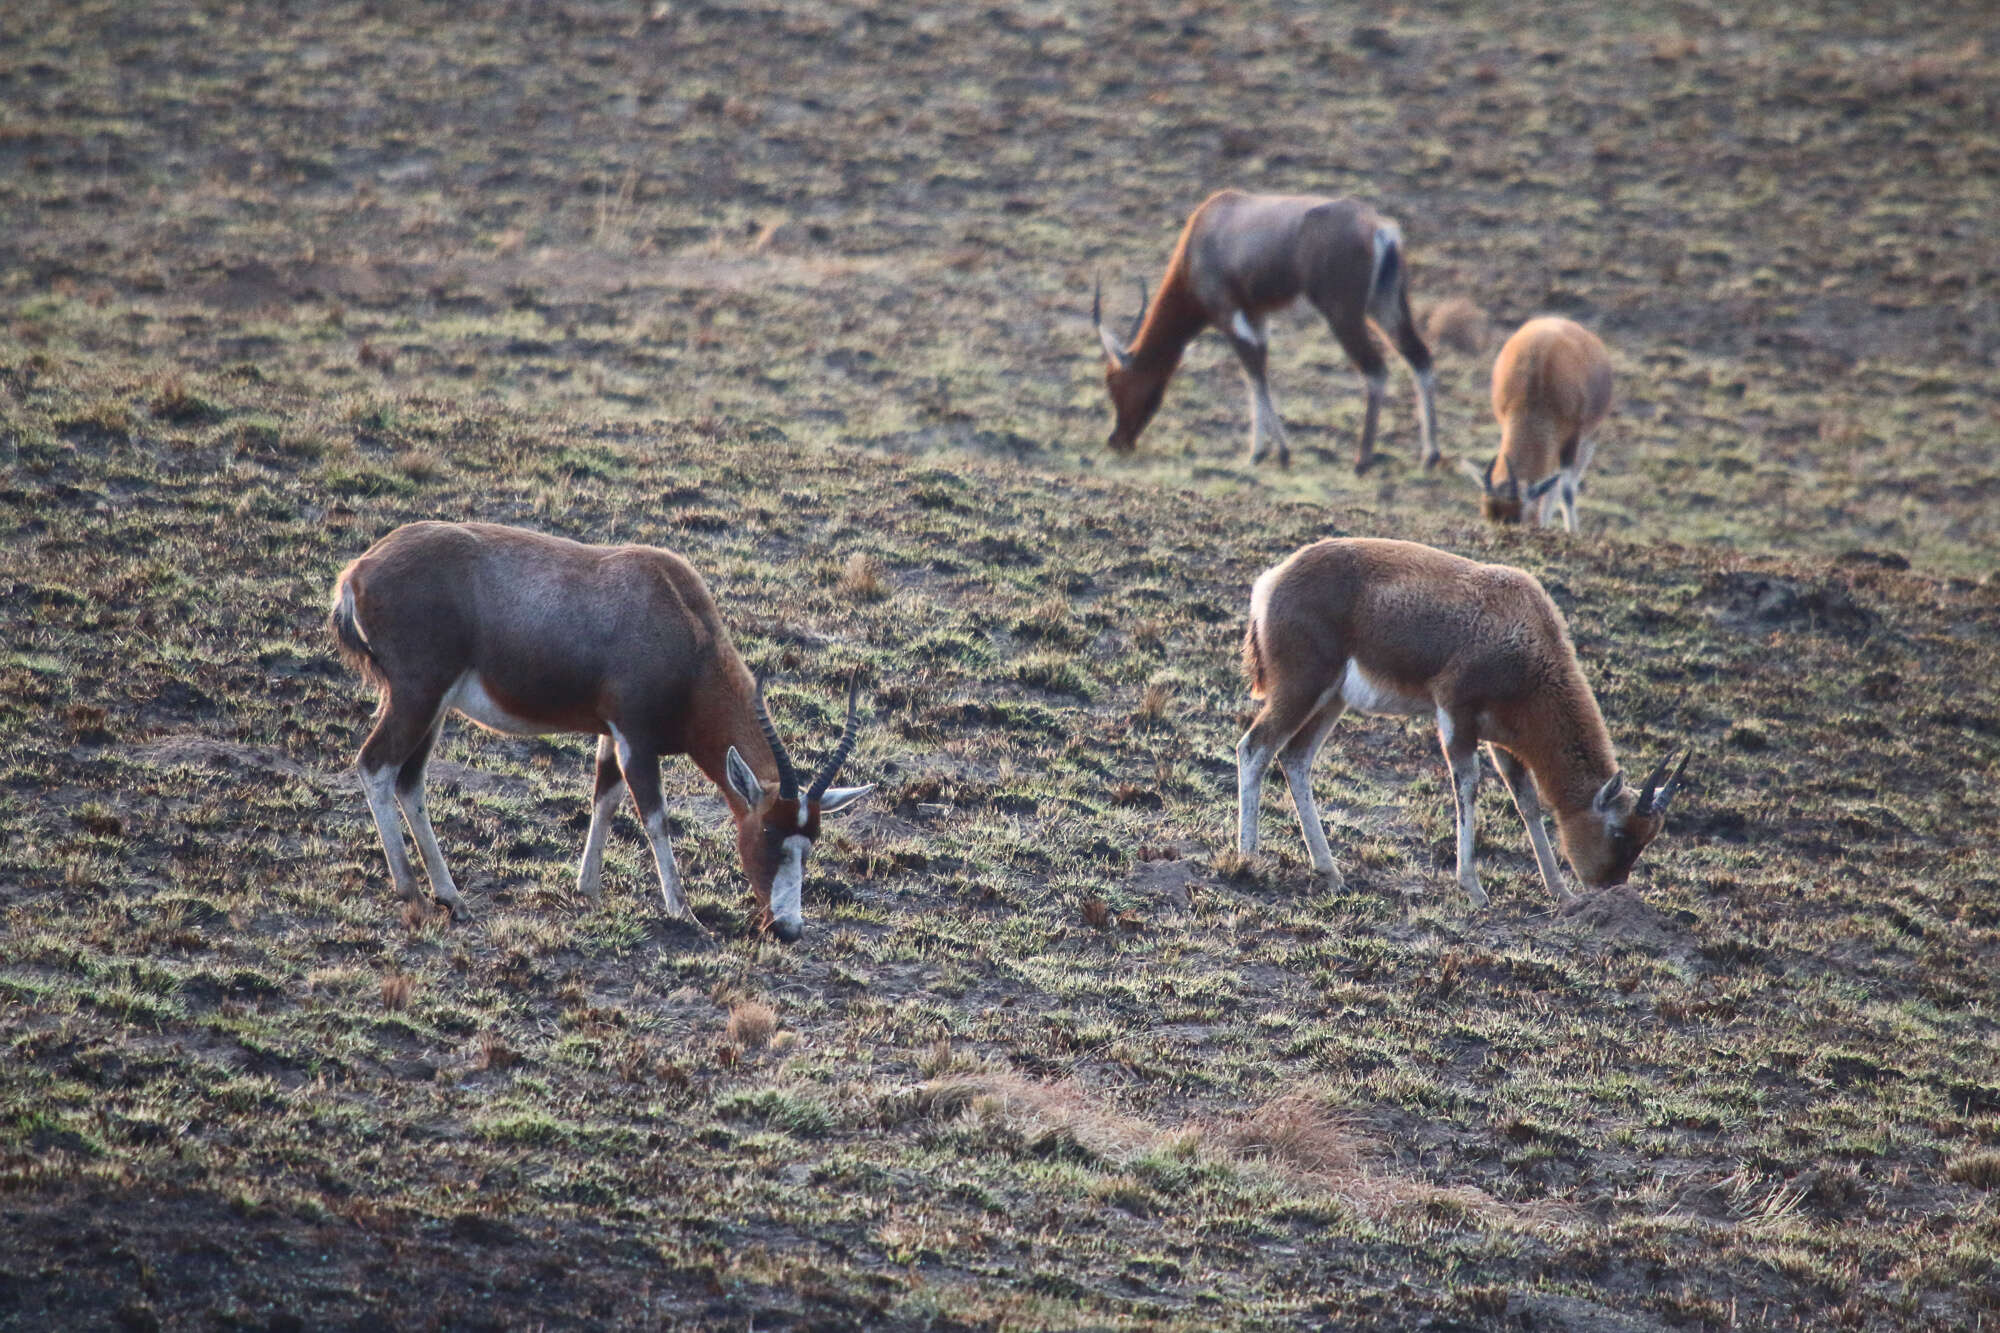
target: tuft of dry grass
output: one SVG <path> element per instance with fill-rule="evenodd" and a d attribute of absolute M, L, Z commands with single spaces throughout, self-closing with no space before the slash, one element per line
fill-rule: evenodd
<path fill-rule="evenodd" d="M 1166 718 L 1167 710 L 1173 699 L 1173 693 L 1169 685 L 1162 681 L 1153 681 L 1146 686 L 1134 715 L 1135 722 L 1146 727 L 1157 726 Z"/>
<path fill-rule="evenodd" d="M 1353 1173 L 1361 1163 L 1360 1138 L 1351 1128 L 1312 1095 L 1294 1092 L 1280 1095 L 1214 1132 L 1217 1140 L 1239 1156 L 1280 1162 L 1316 1175 Z"/>
<path fill-rule="evenodd" d="M 730 1042 L 744 1049 L 758 1049 L 769 1043 L 777 1027 L 778 1016 L 775 1008 L 769 1004 L 758 1000 L 743 1000 L 731 1008 L 725 1034 Z"/>
<path fill-rule="evenodd" d="M 414 993 L 414 979 L 406 974 L 391 972 L 383 976 L 380 987 L 381 1000 L 384 1007 L 392 1011 L 401 1011 L 407 1008 Z"/>
<path fill-rule="evenodd" d="M 1985 1189 L 2000 1188 L 2000 1151 L 1977 1151 L 1953 1159 L 1946 1167 L 1946 1177 L 1955 1182 Z"/>
<path fill-rule="evenodd" d="M 1435 347 L 1441 345 L 1468 357 L 1478 357 L 1489 343 L 1492 333 L 1492 322 L 1486 311 L 1466 297 L 1452 297 L 1440 303 L 1430 310 L 1425 320 L 1425 330 L 1428 341 Z"/>
<path fill-rule="evenodd" d="M 889 596 L 883 569 L 877 558 L 864 552 L 855 552 L 846 562 L 837 583 L 837 589 L 844 596 L 856 602 L 878 602 Z"/>

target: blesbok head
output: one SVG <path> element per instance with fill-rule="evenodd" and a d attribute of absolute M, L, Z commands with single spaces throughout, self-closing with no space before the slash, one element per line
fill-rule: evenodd
<path fill-rule="evenodd" d="M 1115 422 L 1107 443 L 1114 452 L 1125 453 L 1135 449 L 1138 437 L 1160 406 L 1168 381 L 1167 376 L 1141 373 L 1134 369 L 1128 347 L 1135 341 L 1144 325 L 1150 301 L 1144 282 L 1139 280 L 1140 310 L 1133 323 L 1130 335 L 1123 342 L 1103 323 L 1101 307 L 1101 288 L 1094 284 L 1092 320 L 1106 354 L 1106 385 L 1114 406 Z"/>
<path fill-rule="evenodd" d="M 725 758 L 727 787 L 743 802 L 743 810 L 734 814 L 740 860 L 758 902 L 760 929 L 769 929 L 787 943 L 798 941 L 803 931 L 802 894 L 805 861 L 819 835 L 822 817 L 837 815 L 853 807 L 873 789 L 873 784 L 838 789 L 831 785 L 851 751 L 856 735 L 858 674 L 851 678 L 844 731 L 834 753 L 803 790 L 792 761 L 778 736 L 765 703 L 763 678 L 756 681 L 755 713 L 778 769 L 777 787 L 767 787 L 733 745 Z"/>
<path fill-rule="evenodd" d="M 1561 475 L 1551 475 L 1524 488 L 1515 477 L 1497 485 L 1492 481 L 1498 460 L 1497 456 L 1482 469 L 1469 460 L 1461 459 L 1458 467 L 1481 491 L 1481 511 L 1486 518 L 1498 524 L 1522 523 L 1528 504 L 1537 503 L 1560 483 Z"/>
<path fill-rule="evenodd" d="M 1672 752 L 1656 766 L 1645 783 L 1636 793 L 1626 783 L 1623 773 L 1615 773 L 1597 792 L 1588 811 L 1572 819 L 1558 821 L 1563 850 L 1577 876 L 1591 889 L 1623 885 L 1644 848 L 1663 832 L 1666 812 L 1692 752 L 1683 752 L 1669 776 Z"/>

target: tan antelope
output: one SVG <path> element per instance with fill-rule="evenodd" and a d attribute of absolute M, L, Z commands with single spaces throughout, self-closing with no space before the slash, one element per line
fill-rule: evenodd
<path fill-rule="evenodd" d="M 1402 240 L 1398 226 L 1357 201 L 1302 195 L 1256 195 L 1228 189 L 1210 196 L 1188 217 L 1155 299 L 1148 301 L 1141 282 L 1141 308 L 1126 346 L 1102 322 L 1100 293 L 1094 291 L 1092 317 L 1108 359 L 1106 377 L 1116 421 L 1107 443 L 1116 452 L 1129 452 L 1156 411 L 1189 341 L 1211 325 L 1226 337 L 1241 363 L 1251 403 L 1251 462 L 1260 461 L 1273 446 L 1280 465 L 1288 465 L 1291 452 L 1266 380 L 1267 317 L 1303 296 L 1323 317 L 1367 385 L 1365 417 L 1355 468 L 1362 473 L 1371 463 L 1388 368 L 1368 327 L 1371 318 L 1391 339 L 1417 378 L 1422 465 L 1429 469 L 1442 461 L 1434 441 L 1434 378 L 1431 354 L 1415 328 L 1407 300 Z"/>
<path fill-rule="evenodd" d="M 1612 388 L 1611 364 L 1602 341 L 1580 325 L 1561 317 L 1539 317 L 1528 321 L 1507 340 L 1496 359 L 1492 384 L 1493 410 L 1503 429 L 1499 452 L 1483 471 L 1466 459 L 1459 465 L 1481 489 L 1483 514 L 1498 523 L 1520 522 L 1531 505 L 1534 525 L 1547 525 L 1551 505 L 1560 504 L 1567 532 L 1575 533 L 1577 491 L 1595 450 L 1595 433 L 1609 411 Z"/>
<path fill-rule="evenodd" d="M 1288 782 L 1315 869 L 1339 882 L 1312 792 L 1309 768 L 1341 712 L 1435 716 L 1456 796 L 1457 880 L 1476 906 L 1488 902 L 1474 871 L 1474 805 L 1481 742 L 1518 807 L 1544 882 L 1558 899 L 1570 899 L 1540 820 L 1543 803 L 1553 812 L 1565 855 L 1580 880 L 1592 889 L 1624 883 L 1641 851 L 1658 835 L 1687 758 L 1669 773 L 1664 760 L 1635 792 L 1619 770 L 1608 731 L 1575 655 L 1562 615 L 1536 580 L 1519 569 L 1476 562 L 1414 543 L 1373 539 L 1329 539 L 1305 547 L 1261 576 L 1254 585 L 1243 656 L 1253 695 L 1265 704 L 1238 746 L 1240 851 L 1256 852 L 1262 780 L 1275 756 Z"/>
<path fill-rule="evenodd" d="M 759 907 L 759 925 L 789 942 L 800 937 L 803 866 L 825 817 L 852 808 L 873 786 L 831 787 L 855 740 L 855 682 L 850 684 L 845 730 L 830 760 L 804 788 L 764 706 L 762 687 L 738 656 L 702 577 L 680 555 L 648 546 L 590 546 L 542 533 L 486 523 L 416 522 L 394 530 L 348 566 L 338 578 L 329 624 L 343 655 L 381 693 L 377 719 L 359 754 L 358 771 L 396 886 L 412 903 L 421 899 L 396 818 L 398 805 L 416 841 L 436 900 L 461 919 L 468 912 L 442 857 L 424 805 L 424 768 L 449 711 L 503 734 L 593 733 L 599 736 L 592 813 L 576 886 L 589 899 L 599 896 L 603 846 L 622 785 L 628 787 L 655 860 L 667 912 L 698 925 L 682 894 L 667 831 L 660 781 L 661 757 L 685 753 L 720 790 L 734 819 L 738 852 Z"/>

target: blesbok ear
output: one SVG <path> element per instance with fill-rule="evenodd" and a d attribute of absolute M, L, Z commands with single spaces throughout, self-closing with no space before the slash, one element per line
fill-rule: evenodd
<path fill-rule="evenodd" d="M 1625 784 L 1622 772 L 1614 772 L 1610 779 L 1602 785 L 1593 798 L 1592 810 L 1600 816 L 1608 816 L 1614 813 L 1617 800 Z"/>
<path fill-rule="evenodd" d="M 1539 500 L 1557 486 L 1561 480 L 1561 474 L 1557 473 L 1531 485 L 1526 492 L 1526 498 L 1532 501 Z"/>
<path fill-rule="evenodd" d="M 850 807 L 856 805 L 876 787 L 873 783 L 861 786 L 829 789 L 820 800 L 819 811 L 822 817 L 829 817 L 843 813 Z"/>
<path fill-rule="evenodd" d="M 749 806 L 754 809 L 762 804 L 764 789 L 760 780 L 735 747 L 731 746 L 727 752 L 725 764 L 725 776 L 730 789 Z"/>
<path fill-rule="evenodd" d="M 1457 465 L 1459 470 L 1483 492 L 1490 490 L 1489 480 L 1493 465 L 1489 463 L 1485 469 L 1481 469 L 1474 461 L 1468 458 L 1460 458 Z"/>

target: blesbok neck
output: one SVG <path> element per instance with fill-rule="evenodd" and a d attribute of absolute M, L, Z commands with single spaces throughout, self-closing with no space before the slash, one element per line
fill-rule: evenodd
<path fill-rule="evenodd" d="M 1527 741 L 1518 754 L 1530 769 L 1543 802 L 1559 817 L 1571 817 L 1589 808 L 1596 794 L 1618 769 L 1610 736 L 1594 697 L 1579 669 L 1573 669 L 1568 688 L 1555 689 L 1542 696 L 1543 717 L 1523 734 Z"/>
<path fill-rule="evenodd" d="M 1177 251 L 1160 289 L 1147 311 L 1145 320 L 1127 352 L 1131 371 L 1147 374 L 1172 374 L 1186 346 L 1206 325 L 1208 316 L 1190 289 L 1184 254 Z"/>
<path fill-rule="evenodd" d="M 710 697 L 732 699 L 732 706 L 715 710 L 714 714 L 691 722 L 687 740 L 689 757 L 718 789 L 734 814 L 740 818 L 748 809 L 727 781 L 727 753 L 733 746 L 767 789 L 775 790 L 780 777 L 776 759 L 756 719 L 753 702 L 754 683 L 746 669 L 739 680 L 724 681 Z"/>

